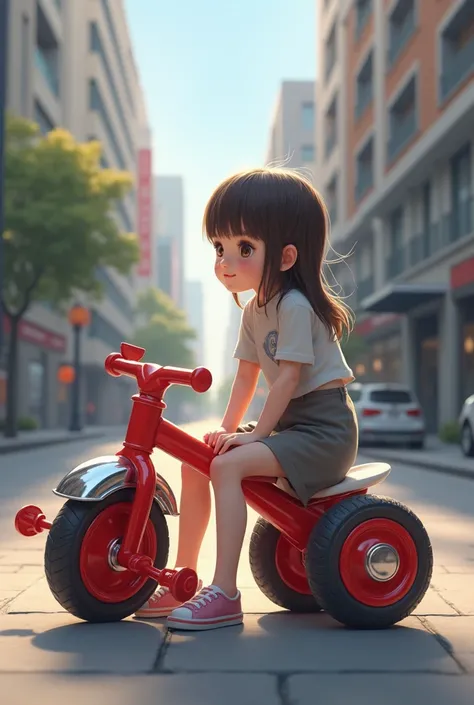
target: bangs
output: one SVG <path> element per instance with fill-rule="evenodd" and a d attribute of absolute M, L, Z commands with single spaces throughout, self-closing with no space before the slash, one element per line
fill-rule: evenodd
<path fill-rule="evenodd" d="M 203 231 L 210 243 L 217 239 L 227 239 L 240 236 L 246 236 L 265 241 L 268 230 L 268 217 L 266 211 L 264 193 L 265 189 L 264 181 L 261 177 L 262 172 L 255 172 L 238 174 L 221 183 L 212 195 L 205 210 L 203 221 Z"/>

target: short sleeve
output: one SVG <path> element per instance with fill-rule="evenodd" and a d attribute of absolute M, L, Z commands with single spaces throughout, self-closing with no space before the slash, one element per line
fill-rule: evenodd
<path fill-rule="evenodd" d="M 252 312 L 248 304 L 243 310 L 242 314 L 238 340 L 233 357 L 239 359 L 255 363 L 259 362 L 254 338 L 252 320 Z"/>
<path fill-rule="evenodd" d="M 300 304 L 282 302 L 278 316 L 279 322 L 278 342 L 275 356 L 275 360 L 280 360 L 298 362 L 304 364 L 314 364 L 314 354 L 312 330 L 312 312 L 310 308 Z"/>

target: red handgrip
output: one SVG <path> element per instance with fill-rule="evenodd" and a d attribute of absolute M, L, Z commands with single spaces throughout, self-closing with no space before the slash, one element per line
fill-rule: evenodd
<path fill-rule="evenodd" d="M 206 368 L 200 367 L 193 370 L 171 367 L 161 367 L 155 364 L 139 362 L 142 356 L 140 352 L 144 350 L 130 345 L 132 355 L 128 350 L 126 344 L 122 344 L 121 353 L 112 353 L 105 359 L 105 368 L 108 374 L 115 376 L 125 375 L 136 378 L 141 391 L 152 393 L 163 390 L 171 384 L 177 384 L 189 386 L 198 393 L 206 392 L 212 384 L 212 375 Z M 124 353 L 129 353 L 129 358 L 124 357 Z"/>
<path fill-rule="evenodd" d="M 105 368 L 108 374 L 116 377 L 124 375 L 136 378 L 143 366 L 143 363 L 125 359 L 118 353 L 113 353 L 108 355 L 105 361 Z"/>

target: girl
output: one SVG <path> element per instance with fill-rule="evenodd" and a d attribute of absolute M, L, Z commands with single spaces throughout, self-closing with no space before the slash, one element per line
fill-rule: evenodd
<path fill-rule="evenodd" d="M 252 290 L 256 293 L 243 310 L 238 342 L 233 356 L 240 360 L 221 428 L 206 435 L 204 440 L 215 449 L 210 475 L 215 497 L 217 538 L 217 559 L 213 581 L 188 602 L 179 606 L 166 588 L 160 588 L 136 615 L 148 617 L 168 616 L 168 627 L 189 630 L 209 629 L 242 623 L 241 596 L 236 584 L 238 564 L 246 527 L 247 512 L 241 485 L 243 478 L 256 475 L 285 478 L 305 506 L 313 494 L 342 480 L 353 463 L 357 454 L 358 433 L 354 409 L 345 385 L 354 379 L 341 351 L 339 339 L 352 322 L 347 308 L 329 290 L 323 274 L 324 255 L 327 244 L 327 210 L 315 189 L 302 176 L 289 170 L 261 168 L 232 176 L 219 185 L 208 202 L 204 217 L 204 229 L 216 252 L 215 275 L 239 304 L 238 293 Z M 191 468 L 183 465 L 179 541 L 176 565 L 196 568 L 199 551 L 210 516 L 209 480 Z M 271 390 L 257 424 L 239 427 L 255 391 L 261 369 Z"/>

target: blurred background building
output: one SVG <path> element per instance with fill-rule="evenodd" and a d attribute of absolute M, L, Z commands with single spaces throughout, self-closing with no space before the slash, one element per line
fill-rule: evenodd
<path fill-rule="evenodd" d="M 311 81 L 283 81 L 278 95 L 270 129 L 269 142 L 266 159 L 266 165 L 277 164 L 292 168 L 303 168 L 316 184 L 315 112 L 315 83 Z"/>
<path fill-rule="evenodd" d="M 192 347 L 194 353 L 197 366 L 206 366 L 205 353 L 205 343 L 204 295 L 202 282 L 198 280 L 194 281 L 185 281 L 185 309 L 189 324 L 196 331 L 196 338 L 193 342 Z"/>
<path fill-rule="evenodd" d="M 157 266 L 157 272 L 156 285 L 171 297 L 177 306 L 183 308 L 184 302 L 184 193 L 182 176 L 163 176 L 154 177 L 154 226 L 155 232 L 154 241 L 156 250 Z"/>
<path fill-rule="evenodd" d="M 355 371 L 359 380 L 407 381 L 419 395 L 430 431 L 457 418 L 463 399 L 474 390 L 474 2 L 470 0 L 441 0 L 432 3 L 419 0 L 327 0 L 319 2 L 319 76 L 316 126 L 318 171 L 323 177 L 321 186 L 331 211 L 333 247 L 341 253 L 355 252 L 334 271 L 358 316 L 357 332 L 366 342 L 366 351 L 360 355 Z"/>
<path fill-rule="evenodd" d="M 83 337 L 83 404 L 87 411 L 86 423 L 115 423 L 124 421 L 129 411 L 130 384 L 124 379 L 113 379 L 104 374 L 104 358 L 132 333 L 136 290 L 154 280 L 154 272 L 151 218 L 151 139 L 140 81 L 134 61 L 122 0 L 15 0 L 9 4 L 7 107 L 12 113 L 36 120 L 44 134 L 57 126 L 64 126 L 80 141 L 99 139 L 103 146 L 103 166 L 127 170 L 137 177 L 137 188 L 117 205 L 116 215 L 124 231 L 140 233 L 141 261 L 134 276 L 124 277 L 111 269 L 99 269 L 96 274 L 104 286 L 104 300 L 92 306 L 90 324 Z M 19 415 L 35 417 L 42 427 L 62 426 L 68 423 L 67 389 L 56 380 L 59 366 L 72 360 L 71 332 L 66 317 L 48 306 L 36 304 L 29 310 L 20 328 Z"/>

